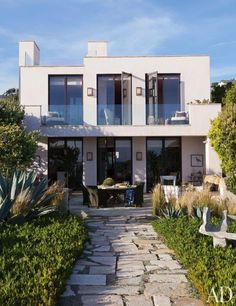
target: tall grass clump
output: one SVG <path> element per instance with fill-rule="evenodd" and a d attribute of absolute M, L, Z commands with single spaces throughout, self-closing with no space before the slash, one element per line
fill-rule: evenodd
<path fill-rule="evenodd" d="M 164 193 L 162 189 L 161 184 L 156 184 L 158 185 L 155 185 L 152 191 L 152 212 L 153 216 L 157 216 L 159 214 L 160 210 L 165 204 L 165 200 Z"/>

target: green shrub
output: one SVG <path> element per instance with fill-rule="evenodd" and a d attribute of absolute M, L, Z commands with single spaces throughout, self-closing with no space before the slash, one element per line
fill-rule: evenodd
<path fill-rule="evenodd" d="M 112 178 L 109 177 L 107 178 L 103 181 L 102 185 L 107 186 L 112 186 L 116 183 L 115 182 Z"/>
<path fill-rule="evenodd" d="M 10 225 L 3 222 L 0 226 L 0 237 L 1 241 L 0 256 L 0 305 L 10 306 L 11 305 L 33 305 L 45 305 L 50 306 L 56 304 L 56 297 L 63 292 L 65 280 L 70 274 L 73 263 L 83 249 L 83 245 L 86 239 L 86 233 L 83 222 L 76 216 L 55 213 L 52 215 L 44 216 L 29 222 L 19 225 Z"/>
<path fill-rule="evenodd" d="M 236 253 L 236 248 L 229 246 L 227 248 L 213 247 L 212 238 L 202 235 L 198 232 L 201 222 L 199 219 L 193 219 L 185 216 L 177 219 L 165 219 L 163 218 L 153 222 L 153 225 L 157 232 L 161 234 L 165 239 L 168 246 L 175 250 L 176 254 L 180 261 L 188 270 L 188 278 L 192 281 L 204 300 L 207 300 L 212 287 L 214 287 L 216 292 L 219 294 L 221 286 L 227 286 L 231 288 L 234 293 L 236 292 L 236 267 L 235 263 Z M 235 221 L 230 224 L 230 232 L 236 232 L 236 223 Z M 236 297 L 235 294 L 233 298 L 227 305 L 236 305 Z M 218 305 L 212 298 L 211 300 L 212 305 Z"/>

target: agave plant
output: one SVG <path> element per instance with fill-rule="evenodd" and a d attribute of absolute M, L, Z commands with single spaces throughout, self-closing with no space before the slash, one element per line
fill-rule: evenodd
<path fill-rule="evenodd" d="M 51 200 L 55 197 L 55 194 L 47 194 L 45 193 L 47 189 L 48 182 L 45 178 L 40 182 L 36 184 L 37 173 L 33 172 L 19 171 L 15 171 L 8 177 L 4 177 L 0 174 L 0 220 L 4 220 L 8 221 L 13 219 L 18 220 L 23 218 L 28 219 L 48 213 L 55 210 L 55 207 L 50 205 Z"/>
<path fill-rule="evenodd" d="M 173 218 L 177 218 L 182 216 L 186 214 L 185 213 L 181 208 L 178 209 L 176 208 L 172 205 L 168 203 L 164 207 L 160 209 L 160 215 L 167 219 Z"/>

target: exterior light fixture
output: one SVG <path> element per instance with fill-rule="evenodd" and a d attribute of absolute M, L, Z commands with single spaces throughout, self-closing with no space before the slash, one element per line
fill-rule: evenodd
<path fill-rule="evenodd" d="M 136 152 L 136 159 L 137 161 L 141 161 L 142 159 L 142 152 Z"/>
<path fill-rule="evenodd" d="M 93 159 L 93 152 L 87 152 L 87 161 L 92 161 Z"/>
<path fill-rule="evenodd" d="M 138 96 L 142 96 L 142 87 L 136 87 L 136 95 Z"/>
<path fill-rule="evenodd" d="M 87 96 L 93 96 L 93 88 L 89 87 L 87 89 Z"/>

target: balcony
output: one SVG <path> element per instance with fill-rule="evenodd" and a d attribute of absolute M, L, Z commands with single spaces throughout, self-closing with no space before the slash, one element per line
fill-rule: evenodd
<path fill-rule="evenodd" d="M 57 125 L 82 125 L 83 123 L 83 106 L 81 105 L 49 105 L 49 110 L 46 114 L 42 116 L 42 125 L 50 126 Z"/>
<path fill-rule="evenodd" d="M 180 109 L 180 105 L 178 104 L 146 104 L 146 124 L 149 125 L 164 125 L 169 124 L 173 125 L 182 124 L 189 124 L 189 116 L 188 112 L 182 111 Z"/>
<path fill-rule="evenodd" d="M 131 106 L 130 104 L 126 105 L 124 104 L 116 104 L 118 105 L 113 104 L 109 105 L 105 104 L 101 104 L 97 105 L 97 124 L 100 125 L 130 125 L 132 124 L 131 115 Z"/>

